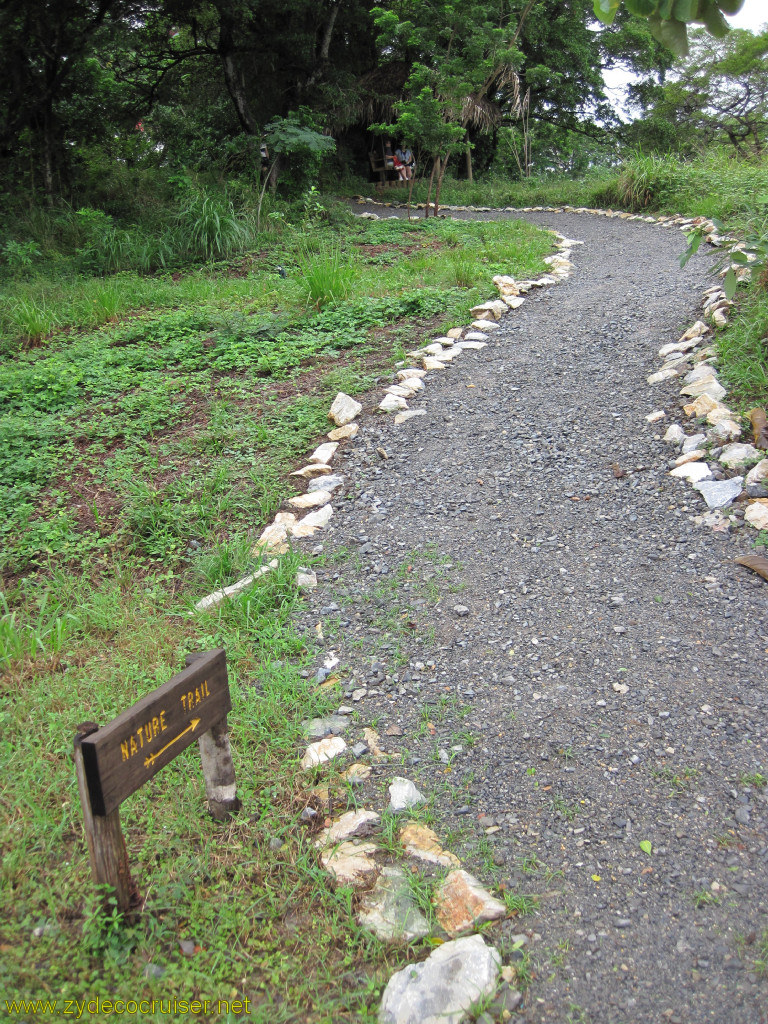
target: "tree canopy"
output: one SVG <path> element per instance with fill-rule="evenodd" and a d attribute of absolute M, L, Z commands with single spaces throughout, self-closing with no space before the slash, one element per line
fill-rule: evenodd
<path fill-rule="evenodd" d="M 636 140 L 654 148 L 693 152 L 715 143 L 730 145 L 740 157 L 761 156 L 768 141 L 768 30 L 757 35 L 741 30 L 734 30 L 722 39 L 715 38 L 700 30 L 692 32 L 690 51 L 676 66 L 669 80 L 661 84 L 646 83 L 634 88 L 634 94 L 643 111 L 643 118 L 632 128 Z"/>
<path fill-rule="evenodd" d="M 7 190 L 20 188 L 28 194 L 69 195 L 96 152 L 125 166 L 140 159 L 173 168 L 219 166 L 255 172 L 260 163 L 258 142 L 275 119 L 286 119 L 298 129 L 338 134 L 396 116 L 396 104 L 427 100 L 426 87 L 441 105 L 441 122 L 463 128 L 467 144 L 516 120 L 524 108 L 530 121 L 564 133 L 586 132 L 597 138 L 615 118 L 603 90 L 602 71 L 618 63 L 640 71 L 668 68 L 670 57 L 657 40 L 680 43 L 680 26 L 703 20 L 711 32 L 720 33 L 723 14 L 740 8 L 740 0 L 424 0 L 170 0 L 4 0 L 0 4 L 0 51 L 6 72 L 0 85 L 0 172 Z M 607 24 L 599 30 L 592 11 Z"/>

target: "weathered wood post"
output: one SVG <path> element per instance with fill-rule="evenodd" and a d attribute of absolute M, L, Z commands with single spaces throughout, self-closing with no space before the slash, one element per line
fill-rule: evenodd
<path fill-rule="evenodd" d="M 216 650 L 187 656 L 187 667 L 104 727 L 88 722 L 78 727 L 74 755 L 92 872 L 95 883 L 109 885 L 115 890 L 119 909 L 126 915 L 139 899 L 130 875 L 127 853 L 119 818 L 119 805 L 193 742 L 198 740 L 210 813 L 219 821 L 240 809 L 226 717 L 231 707 L 224 650 Z"/>
<path fill-rule="evenodd" d="M 225 713 L 221 719 L 213 724 L 198 740 L 209 811 L 216 820 L 225 820 L 241 809 L 241 803 L 237 795 L 235 771 L 231 751 L 227 716 Z M 189 667 L 205 655 L 196 653 L 186 655 L 185 664 Z"/>
<path fill-rule="evenodd" d="M 114 889 L 119 910 L 125 915 L 129 914 L 133 906 L 137 891 L 131 877 L 127 851 L 120 823 L 119 806 L 105 816 L 93 815 L 83 761 L 82 740 L 98 730 L 99 726 L 91 721 L 79 725 L 74 741 L 74 756 L 80 800 L 82 805 L 85 831 L 93 880 L 98 885 L 108 885 Z"/>

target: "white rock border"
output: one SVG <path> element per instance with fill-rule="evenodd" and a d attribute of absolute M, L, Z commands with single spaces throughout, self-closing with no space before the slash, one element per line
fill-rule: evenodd
<path fill-rule="evenodd" d="M 395 413 L 394 420 L 396 427 L 426 413 L 424 409 L 410 410 L 407 400 L 425 389 L 428 371 L 441 370 L 467 350 L 479 350 L 487 345 L 490 336 L 484 332 L 498 330 L 500 319 L 523 304 L 525 295 L 533 288 L 552 285 L 568 278 L 575 266 L 570 258 L 572 246 L 582 244 L 553 231 L 557 252 L 543 259 L 551 271 L 537 279 L 518 281 L 506 274 L 492 278 L 500 297 L 481 304 L 470 311 L 475 320 L 467 327 L 452 329 L 445 335 L 408 354 L 410 362 L 421 362 L 421 368 L 399 362 L 396 380 L 386 388 L 378 409 L 385 413 Z M 346 394 L 338 393 L 327 416 L 336 426 L 328 435 L 329 440 L 318 446 L 308 459 L 308 464 L 289 475 L 308 480 L 320 480 L 331 473 L 331 463 L 342 439 L 353 439 L 359 429 L 355 421 L 363 409 L 362 405 Z M 265 527 L 254 546 L 254 552 L 265 556 L 280 555 L 288 551 L 291 539 L 310 536 L 327 525 L 334 512 L 329 498 L 299 521 L 292 512 L 278 512 L 273 521 Z M 277 566 L 277 560 L 273 558 L 256 571 L 229 586 L 215 591 L 199 600 L 193 608 L 198 612 L 211 610 L 224 601 L 240 593 Z M 299 587 L 309 588 L 317 585 L 316 576 L 301 568 L 296 576 Z M 288 504 L 297 509 L 311 507 L 303 495 L 288 500 Z M 369 219 L 378 219 L 376 214 L 363 215 Z"/>

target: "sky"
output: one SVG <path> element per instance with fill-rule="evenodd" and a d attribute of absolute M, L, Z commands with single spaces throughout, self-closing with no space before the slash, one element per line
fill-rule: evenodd
<path fill-rule="evenodd" d="M 759 31 L 764 24 L 768 24 L 768 11 L 766 8 L 765 0 L 746 0 L 742 9 L 737 15 L 727 17 L 728 22 L 735 28 L 749 29 L 754 32 Z"/>

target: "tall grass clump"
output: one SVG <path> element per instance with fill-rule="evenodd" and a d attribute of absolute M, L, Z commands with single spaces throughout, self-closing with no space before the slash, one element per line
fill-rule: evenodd
<path fill-rule="evenodd" d="M 612 200 L 608 205 L 617 205 L 633 211 L 679 212 L 685 215 L 715 217 L 724 220 L 742 222 L 758 210 L 761 196 L 768 192 L 768 159 L 757 161 L 738 161 L 726 152 L 715 150 L 695 160 L 686 161 L 673 154 L 652 154 L 634 153 L 622 163 L 614 194 L 603 197 Z"/>
<path fill-rule="evenodd" d="M 353 262 L 343 252 L 339 245 L 330 244 L 320 248 L 319 252 L 311 252 L 307 246 L 303 246 L 298 255 L 297 260 L 300 273 L 300 287 L 307 304 L 319 309 L 330 304 L 344 300 L 351 292 L 356 274 Z"/>
<path fill-rule="evenodd" d="M 55 601 L 49 602 L 49 593 L 44 593 L 27 620 L 23 621 L 15 609 L 11 610 L 4 596 L 0 592 L 0 672 L 16 661 L 33 660 L 42 655 L 59 653 L 65 642 L 80 626 L 78 618 L 71 613 L 64 613 Z"/>
<path fill-rule="evenodd" d="M 59 312 L 41 296 L 37 298 L 30 296 L 8 294 L 0 298 L 0 330 L 7 338 L 19 338 L 24 344 L 36 343 L 56 329 L 61 323 Z"/>
<path fill-rule="evenodd" d="M 745 301 L 739 304 L 739 310 L 727 329 L 718 335 L 717 344 L 720 363 L 724 378 L 736 401 L 745 409 L 754 403 L 765 404 L 768 399 L 768 295 L 762 287 L 754 286 Z"/>
<path fill-rule="evenodd" d="M 179 222 L 186 237 L 187 248 L 190 253 L 208 260 L 223 258 L 243 250 L 247 245 L 253 233 L 247 221 L 237 215 L 231 202 L 225 199 L 201 191 L 194 194 L 179 215 Z"/>

